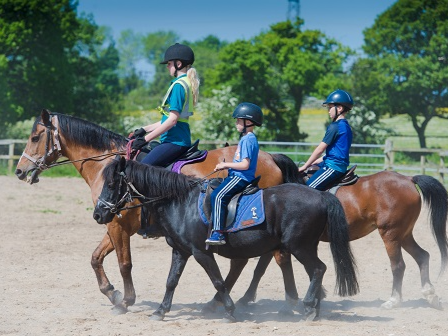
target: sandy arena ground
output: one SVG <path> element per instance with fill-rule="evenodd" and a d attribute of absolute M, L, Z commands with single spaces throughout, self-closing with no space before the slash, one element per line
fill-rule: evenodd
<path fill-rule="evenodd" d="M 416 263 L 405 253 L 407 267 L 403 287 L 404 302 L 400 308 L 393 310 L 380 310 L 380 305 L 390 297 L 392 277 L 388 258 L 377 231 L 351 244 L 358 264 L 361 293 L 354 297 L 342 298 L 333 294 L 335 279 L 332 259 L 326 242 L 320 244 L 320 258 L 329 266 L 323 282 L 329 296 L 322 302 L 320 322 L 305 322 L 300 310 L 292 317 L 282 318 L 277 314 L 284 297 L 283 282 L 279 268 L 273 262 L 261 282 L 256 302 L 246 307 L 237 306 L 235 313 L 238 322 L 226 325 L 221 321 L 222 311 L 211 316 L 202 316 L 201 308 L 214 294 L 214 288 L 202 268 L 191 257 L 174 296 L 172 310 L 162 322 L 150 321 L 148 317 L 162 301 L 171 258 L 171 251 L 164 239 L 144 240 L 139 236 L 132 236 L 133 276 L 137 294 L 136 304 L 124 315 L 113 315 L 109 301 L 99 290 L 90 262 L 91 254 L 106 232 L 105 226 L 98 225 L 92 218 L 92 204 L 88 187 L 81 178 L 42 178 L 39 183 L 31 186 L 13 177 L 0 176 L 0 201 L 2 205 L 0 233 L 1 237 L 0 254 L 3 261 L 0 273 L 0 335 L 233 335 L 333 335 L 382 335 L 386 336 L 411 335 L 448 335 L 448 271 L 439 277 L 440 255 L 425 217 L 421 216 L 414 231 L 417 242 L 431 254 L 431 279 L 444 307 L 443 311 L 431 309 L 421 295 L 419 273 Z M 234 301 L 240 298 L 248 287 L 257 259 L 250 261 L 232 292 Z M 115 256 L 113 252 L 105 261 L 105 270 L 116 288 L 122 290 L 122 282 Z M 301 299 L 305 294 L 309 282 L 302 267 L 298 262 L 294 262 L 296 281 Z M 217 256 L 223 274 L 227 274 L 229 261 Z"/>

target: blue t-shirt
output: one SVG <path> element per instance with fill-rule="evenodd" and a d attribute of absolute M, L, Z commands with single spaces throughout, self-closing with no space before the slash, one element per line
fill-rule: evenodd
<path fill-rule="evenodd" d="M 352 141 L 352 131 L 346 119 L 342 119 L 331 123 L 328 127 L 322 141 L 328 145 L 326 149 L 326 154 L 323 159 L 325 165 L 339 172 L 346 172 L 349 165 L 349 152 Z"/>
<path fill-rule="evenodd" d="M 189 124 L 178 120 L 176 124 L 169 130 L 161 135 L 160 138 L 161 143 L 172 143 L 180 146 L 191 147 L 191 134 Z M 177 83 L 173 87 L 171 92 L 167 99 L 167 103 L 168 103 L 170 107 L 170 111 L 176 111 L 180 113 L 182 112 L 185 101 L 185 89 L 181 84 Z M 168 118 L 164 113 L 162 116 L 161 123 L 164 123 Z M 170 85 L 179 78 L 187 76 L 185 74 L 174 79 L 170 83 Z"/>
<path fill-rule="evenodd" d="M 255 173 L 257 166 L 259 147 L 257 139 L 254 133 L 248 133 L 241 138 L 234 156 L 233 162 L 242 162 L 246 158 L 250 159 L 250 164 L 248 170 L 241 170 L 229 169 L 228 173 L 230 177 L 231 176 L 237 176 L 249 182 L 253 181 L 255 178 Z"/>

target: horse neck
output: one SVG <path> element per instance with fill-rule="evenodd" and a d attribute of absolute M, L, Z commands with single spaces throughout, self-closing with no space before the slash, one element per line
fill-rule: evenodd
<path fill-rule="evenodd" d="M 91 147 L 69 142 L 61 134 L 61 154 L 69 160 L 74 161 L 73 164 L 76 169 L 91 188 L 97 181 L 102 181 L 102 172 L 104 168 L 115 155 L 100 157 L 90 160 L 82 160 L 95 157 L 109 153 L 113 153 L 119 151 L 116 147 L 111 150 L 99 150 Z"/>

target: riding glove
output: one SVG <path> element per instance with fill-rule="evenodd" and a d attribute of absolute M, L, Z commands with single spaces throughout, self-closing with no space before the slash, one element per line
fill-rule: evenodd
<path fill-rule="evenodd" d="M 140 129 L 136 129 L 133 134 L 136 138 L 146 135 L 147 132 L 146 132 L 144 128 L 138 128 Z"/>
<path fill-rule="evenodd" d="M 144 137 L 145 136 L 138 136 L 140 137 L 135 137 L 137 138 L 133 141 L 131 146 L 133 150 L 138 150 L 145 146 L 147 142 L 146 141 Z"/>

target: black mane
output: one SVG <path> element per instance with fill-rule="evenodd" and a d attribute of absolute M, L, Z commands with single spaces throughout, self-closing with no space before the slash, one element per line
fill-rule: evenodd
<path fill-rule="evenodd" d="M 151 166 L 134 161 L 128 160 L 126 163 L 126 174 L 128 181 L 132 183 L 139 191 L 139 192 L 148 197 L 155 197 L 164 196 L 164 199 L 169 200 L 184 200 L 190 193 L 194 183 L 198 179 L 175 173 L 167 170 L 163 168 Z M 119 160 L 114 160 L 106 166 L 103 172 L 103 177 L 106 184 L 114 179 L 114 174 L 120 162 Z"/>
<path fill-rule="evenodd" d="M 69 141 L 85 146 L 101 150 L 111 150 L 115 148 L 121 149 L 125 147 L 126 143 L 125 137 L 114 132 L 110 131 L 103 127 L 88 121 L 72 116 L 56 113 L 51 113 L 50 116 L 57 116 L 59 125 L 59 132 Z M 33 126 L 33 132 L 36 132 L 37 123 L 42 121 L 40 115 L 36 120 Z"/>

